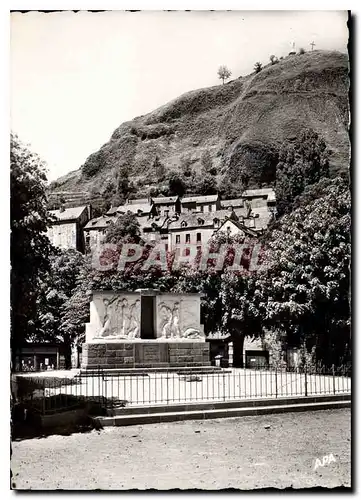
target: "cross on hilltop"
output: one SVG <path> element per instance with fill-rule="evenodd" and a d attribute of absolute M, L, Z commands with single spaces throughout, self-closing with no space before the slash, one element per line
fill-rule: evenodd
<path fill-rule="evenodd" d="M 316 45 L 314 41 L 311 43 L 310 44 L 312 48 L 312 52 L 315 45 Z"/>

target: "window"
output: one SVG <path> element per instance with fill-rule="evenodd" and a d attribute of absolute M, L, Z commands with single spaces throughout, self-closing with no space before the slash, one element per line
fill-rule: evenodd
<path fill-rule="evenodd" d="M 176 235 L 176 244 L 179 244 L 180 242 L 180 235 Z"/>
<path fill-rule="evenodd" d="M 201 234 L 202 233 L 197 233 L 196 238 L 197 243 L 202 241 Z"/>
<path fill-rule="evenodd" d="M 204 212 L 204 207 L 202 204 L 200 207 L 200 211 L 203 212 Z"/>
<path fill-rule="evenodd" d="M 190 243 L 190 234 L 186 234 L 186 238 L 185 241 L 186 243 Z"/>
<path fill-rule="evenodd" d="M 208 206 L 208 211 L 211 212 L 212 210 L 212 206 L 210 203 Z"/>

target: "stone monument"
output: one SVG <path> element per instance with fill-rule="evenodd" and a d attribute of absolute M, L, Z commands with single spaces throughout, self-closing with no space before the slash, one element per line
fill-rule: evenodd
<path fill-rule="evenodd" d="M 128 292 L 94 291 L 90 307 L 90 322 L 86 324 L 86 342 L 83 346 L 82 363 L 82 368 L 86 369 L 103 368 L 144 368 L 206 366 L 210 366 L 209 345 L 205 340 L 203 327 L 200 323 L 200 294 L 186 294 L 162 293 L 153 289 L 140 289 L 134 292 Z"/>

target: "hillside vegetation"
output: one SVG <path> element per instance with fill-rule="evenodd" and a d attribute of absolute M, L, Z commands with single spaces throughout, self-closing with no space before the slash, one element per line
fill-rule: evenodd
<path fill-rule="evenodd" d="M 64 176 L 51 185 L 51 191 L 81 191 L 96 195 L 107 191 L 115 192 L 118 179 L 126 169 L 134 187 L 134 194 L 144 196 L 158 184 L 154 163 L 156 156 L 165 167 L 165 179 L 170 171 L 181 171 L 185 163 L 194 174 L 201 169 L 201 159 L 205 152 L 209 152 L 218 185 L 225 177 L 233 183 L 241 181 L 251 187 L 274 183 L 279 148 L 283 143 L 293 141 L 306 128 L 312 129 L 324 138 L 330 153 L 331 175 L 348 169 L 350 152 L 348 131 L 349 121 L 348 92 L 349 88 L 348 59 L 346 54 L 326 51 L 314 51 L 299 55 L 289 56 L 272 65 L 265 66 L 260 72 L 236 79 L 223 85 L 191 91 L 148 114 L 121 124 L 113 133 L 109 141 L 96 152 L 90 155 L 79 169 Z"/>

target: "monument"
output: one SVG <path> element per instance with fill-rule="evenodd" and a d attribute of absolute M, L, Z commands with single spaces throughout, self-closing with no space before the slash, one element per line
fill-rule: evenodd
<path fill-rule="evenodd" d="M 204 366 L 210 366 L 209 345 L 205 340 L 203 328 L 200 322 L 200 294 L 162 293 L 153 289 L 140 289 L 134 292 L 94 291 L 90 305 L 90 322 L 86 324 L 86 341 L 83 346 L 82 365 L 83 369 L 106 368 L 146 368 Z"/>

